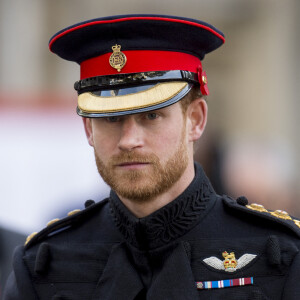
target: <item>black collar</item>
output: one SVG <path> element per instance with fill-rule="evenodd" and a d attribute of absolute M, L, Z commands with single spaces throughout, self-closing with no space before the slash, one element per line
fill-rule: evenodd
<path fill-rule="evenodd" d="M 184 192 L 170 203 L 151 214 L 143 218 L 137 218 L 131 213 L 121 201 L 115 192 L 111 190 L 110 199 L 110 205 L 111 211 L 115 224 L 126 240 L 129 243 L 135 247 L 143 250 L 152 249 L 163 246 L 171 242 L 184 235 L 199 223 L 210 210 L 214 204 L 216 199 L 216 195 L 211 185 L 202 168 L 199 164 L 195 164 L 195 176 L 193 180 Z"/>

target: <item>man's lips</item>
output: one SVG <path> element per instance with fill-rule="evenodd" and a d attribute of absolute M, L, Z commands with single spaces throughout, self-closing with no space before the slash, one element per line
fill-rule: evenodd
<path fill-rule="evenodd" d="M 125 162 L 117 164 L 116 166 L 119 167 L 126 169 L 141 168 L 145 166 L 151 164 L 148 162 L 142 162 L 134 161 L 132 162 Z"/>

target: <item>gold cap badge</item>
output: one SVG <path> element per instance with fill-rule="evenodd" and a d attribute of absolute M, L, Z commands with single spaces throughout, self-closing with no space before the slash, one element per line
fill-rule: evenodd
<path fill-rule="evenodd" d="M 119 73 L 121 70 L 125 65 L 127 61 L 127 59 L 124 53 L 121 52 L 121 45 L 117 45 L 117 44 L 113 46 L 112 47 L 113 52 L 111 55 L 109 59 L 109 62 L 112 67 L 116 69 Z"/>

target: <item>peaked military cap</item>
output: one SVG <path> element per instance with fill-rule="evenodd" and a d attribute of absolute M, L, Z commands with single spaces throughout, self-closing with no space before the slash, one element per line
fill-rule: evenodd
<path fill-rule="evenodd" d="M 64 59 L 80 63 L 80 80 L 75 83 L 75 88 L 78 93 L 78 114 L 85 117 L 102 117 L 129 114 L 158 109 L 172 104 L 183 98 L 190 90 L 194 84 L 198 84 L 203 95 L 208 95 L 207 80 L 205 72 L 202 67 L 201 62 L 206 54 L 221 46 L 225 41 L 223 33 L 211 25 L 201 21 L 180 17 L 156 15 L 122 15 L 95 19 L 80 23 L 59 31 L 50 39 L 49 46 L 50 50 Z"/>

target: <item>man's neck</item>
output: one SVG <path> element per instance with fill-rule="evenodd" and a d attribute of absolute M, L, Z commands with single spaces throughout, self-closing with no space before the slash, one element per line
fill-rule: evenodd
<path fill-rule="evenodd" d="M 123 203 L 136 217 L 140 218 L 145 217 L 160 209 L 162 207 L 173 201 L 175 199 L 181 194 L 182 194 L 192 181 L 195 175 L 195 172 L 193 162 L 190 162 L 186 169 L 180 178 L 170 189 L 154 198 L 148 201 L 139 202 L 131 200 L 118 195 L 120 199 Z"/>

